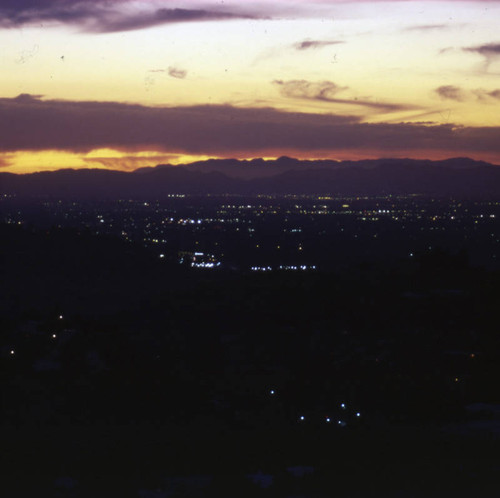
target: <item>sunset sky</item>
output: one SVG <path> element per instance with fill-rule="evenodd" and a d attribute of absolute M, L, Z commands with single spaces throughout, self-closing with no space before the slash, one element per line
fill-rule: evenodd
<path fill-rule="evenodd" d="M 143 166 L 169 162 L 175 164 L 213 157 L 272 158 L 284 155 L 303 158 L 353 159 L 386 157 L 441 158 L 467 156 L 500 164 L 500 0 L 453 1 L 221 0 L 217 1 L 159 0 L 0 0 L 0 170 L 19 173 L 70 167 L 94 167 L 130 170 Z"/>

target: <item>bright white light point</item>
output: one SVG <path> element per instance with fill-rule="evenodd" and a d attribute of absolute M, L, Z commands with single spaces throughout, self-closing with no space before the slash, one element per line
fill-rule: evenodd
<path fill-rule="evenodd" d="M 360 417 L 362 415 L 359 413 L 360 412 L 356 413 L 356 417 Z"/>
<path fill-rule="evenodd" d="M 326 418 L 326 422 L 329 423 L 331 422 L 331 419 L 330 418 Z"/>
<path fill-rule="evenodd" d="M 14 349 L 13 351 L 12 349 L 10 352 L 11 355 L 14 355 L 15 353 Z"/>
<path fill-rule="evenodd" d="M 303 417 L 302 415 L 300 418 L 301 421 L 304 421 L 305 419 L 304 415 Z"/>
<path fill-rule="evenodd" d="M 53 334 L 52 337 L 53 338 L 55 339 L 57 337 L 56 334 Z"/>
<path fill-rule="evenodd" d="M 275 393 L 274 389 L 273 391 L 272 389 L 270 392 L 271 395 L 274 395 Z"/>
<path fill-rule="evenodd" d="M 341 403 L 341 408 L 344 409 L 346 408 L 346 405 L 343 403 Z"/>
<path fill-rule="evenodd" d="M 62 320 L 63 319 L 63 315 L 59 315 L 59 319 Z"/>

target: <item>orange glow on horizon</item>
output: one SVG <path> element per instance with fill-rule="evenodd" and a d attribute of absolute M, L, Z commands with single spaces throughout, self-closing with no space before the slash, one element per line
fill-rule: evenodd
<path fill-rule="evenodd" d="M 435 150 L 423 151 L 395 151 L 391 152 L 379 150 L 352 150 L 326 151 L 311 153 L 307 151 L 293 150 L 265 151 L 261 154 L 253 152 L 243 153 L 208 155 L 171 154 L 157 151 L 143 151 L 137 152 L 119 151 L 111 149 L 98 149 L 85 154 L 80 154 L 55 150 L 31 152 L 19 152 L 4 154 L 4 166 L 0 168 L 0 172 L 5 172 L 17 174 L 24 174 L 65 169 L 104 169 L 128 172 L 147 167 L 154 167 L 160 164 L 180 165 L 213 159 L 230 159 L 245 160 L 260 159 L 271 161 L 283 156 L 304 160 L 311 160 L 354 161 L 386 158 L 443 160 L 455 157 L 468 157 L 500 165 L 498 158 L 495 154 L 481 153 L 472 153 L 457 150 L 453 154 L 448 151 Z"/>

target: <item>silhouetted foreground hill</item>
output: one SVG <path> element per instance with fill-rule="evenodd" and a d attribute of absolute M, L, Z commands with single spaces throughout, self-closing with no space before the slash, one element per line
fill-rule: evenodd
<path fill-rule="evenodd" d="M 162 165 L 152 168 L 143 168 L 130 173 L 105 170 L 62 170 L 24 175 L 0 174 L 0 192 L 29 196 L 42 195 L 65 197 L 127 198 L 160 198 L 164 195 L 179 193 L 189 194 L 310 194 L 369 195 L 414 193 L 441 196 L 459 196 L 490 197 L 500 195 L 500 167 L 466 158 L 458 158 L 441 161 L 394 159 L 337 162 L 333 161 L 300 161 L 285 156 L 274 161 L 265 161 L 257 159 L 251 161 L 225 160 L 213 160 L 178 166 Z"/>
<path fill-rule="evenodd" d="M 5 497 L 100 498 L 191 497 L 195 498 L 340 497 L 494 497 L 481 491 L 498 489 L 498 421 L 493 416 L 500 398 L 500 342 L 495 324 L 500 296 L 500 274 L 470 267 L 463 258 L 437 253 L 407 260 L 403 271 L 377 266 L 347 273 L 271 273 L 199 272 L 160 260 L 141 246 L 112 237 L 65 229 L 36 230 L 23 225 L 0 225 L 0 427 L 2 438 L 0 495 Z M 487 412 L 471 420 L 468 405 Z M 258 485 L 265 477 L 271 484 L 263 489 Z"/>

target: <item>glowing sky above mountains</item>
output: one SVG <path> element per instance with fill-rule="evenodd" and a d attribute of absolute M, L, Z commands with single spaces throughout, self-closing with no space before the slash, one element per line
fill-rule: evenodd
<path fill-rule="evenodd" d="M 464 1 L 345 1 L 325 0 L 267 1 L 237 0 L 214 1 L 130 0 L 0 0 L 0 170 L 14 172 L 27 172 L 66 167 L 102 167 L 127 170 L 164 162 L 178 163 L 213 157 L 274 157 L 285 155 L 307 158 L 350 159 L 388 157 L 442 158 L 464 156 L 500 163 L 500 0 Z"/>

